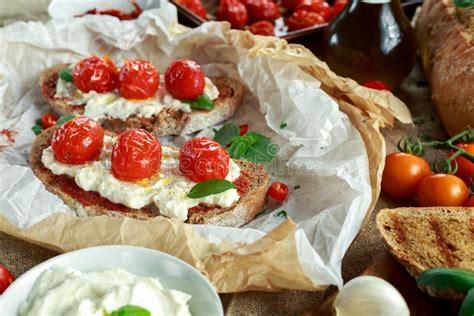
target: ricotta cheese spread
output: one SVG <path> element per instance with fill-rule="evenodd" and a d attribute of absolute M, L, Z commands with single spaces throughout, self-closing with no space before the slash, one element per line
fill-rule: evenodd
<path fill-rule="evenodd" d="M 171 108 L 185 112 L 191 112 L 189 104 L 173 98 L 166 89 L 163 75 L 160 75 L 160 82 L 158 90 L 154 97 L 146 100 L 131 100 L 123 98 L 115 91 L 107 93 L 98 93 L 94 91 L 86 93 L 81 92 L 74 84 L 66 81 L 59 77 L 56 86 L 56 97 L 67 98 L 70 105 L 85 105 L 84 111 L 84 115 L 96 120 L 101 120 L 107 117 L 124 120 L 132 115 L 136 115 L 148 118 L 159 113 L 166 108 Z M 213 100 L 217 99 L 219 95 L 219 91 L 209 78 L 206 77 L 204 93 L 208 95 Z"/>
<path fill-rule="evenodd" d="M 153 315 L 159 316 L 166 315 L 186 316 L 191 314 L 187 304 L 191 298 L 189 294 L 176 290 L 164 289 L 158 279 L 137 276 L 121 269 L 94 271 L 85 273 L 70 268 L 54 267 L 45 271 L 39 276 L 27 298 L 20 307 L 19 316 L 60 316 L 64 315 L 73 316 L 103 316 L 127 305 L 138 306 L 147 310 Z"/>
<path fill-rule="evenodd" d="M 220 206 L 224 208 L 231 206 L 240 199 L 237 189 L 232 189 L 219 193 L 196 199 L 187 198 L 187 195 L 196 183 L 192 181 L 181 173 L 179 169 L 179 149 L 162 146 L 162 159 L 160 171 L 156 176 L 142 181 L 134 182 L 123 181 L 115 178 L 111 172 L 111 150 L 116 137 L 105 136 L 103 150 L 98 160 L 81 165 L 72 165 L 60 163 L 55 159 L 51 146 L 45 149 L 42 154 L 42 164 L 56 175 L 67 175 L 75 179 L 76 184 L 85 191 L 96 191 L 103 197 L 115 203 L 124 205 L 133 209 L 138 209 L 153 203 L 158 207 L 161 215 L 179 219 L 183 221 L 187 220 L 188 214 L 188 209 L 197 206 L 202 203 Z M 240 176 L 240 167 L 231 159 L 226 180 L 233 182 Z"/>

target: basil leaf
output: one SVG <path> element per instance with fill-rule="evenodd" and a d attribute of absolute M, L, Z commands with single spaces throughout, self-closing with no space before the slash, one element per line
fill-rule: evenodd
<path fill-rule="evenodd" d="M 126 305 L 111 313 L 110 316 L 149 316 L 152 314 L 147 310 L 138 306 L 130 305 Z"/>
<path fill-rule="evenodd" d="M 280 129 L 283 129 L 287 127 L 287 123 L 283 121 L 281 121 L 280 125 Z"/>
<path fill-rule="evenodd" d="M 423 271 L 420 275 L 417 280 L 418 284 L 421 286 L 436 288 L 448 288 L 457 290 L 462 292 L 466 292 L 473 288 L 474 288 L 474 272 L 466 270 L 454 268 L 434 268 Z"/>
<path fill-rule="evenodd" d="M 32 131 L 36 134 L 34 135 L 39 135 L 44 129 L 43 127 L 37 124 L 36 124 L 32 126 Z"/>
<path fill-rule="evenodd" d="M 232 159 L 239 159 L 244 156 L 252 144 L 252 141 L 248 138 L 241 136 L 243 137 L 237 137 L 232 143 L 229 149 L 229 153 Z"/>
<path fill-rule="evenodd" d="M 277 146 L 273 144 L 270 140 L 266 139 L 260 139 L 251 145 L 245 153 L 243 157 L 247 160 L 251 161 L 255 163 L 259 163 L 262 164 L 271 162 L 275 156 L 278 151 Z"/>
<path fill-rule="evenodd" d="M 239 127 L 234 123 L 225 123 L 221 129 L 217 130 L 214 129 L 215 134 L 214 138 L 217 142 L 223 146 L 226 146 L 232 143 L 237 136 L 238 138 L 240 134 Z"/>
<path fill-rule="evenodd" d="M 68 82 L 73 82 L 73 79 L 72 70 L 68 68 L 66 68 L 59 71 L 59 77 L 65 81 Z"/>
<path fill-rule="evenodd" d="M 189 104 L 192 109 L 211 110 L 215 107 L 212 100 L 208 95 L 204 94 L 194 100 L 188 101 L 182 101 L 185 103 Z"/>
<path fill-rule="evenodd" d="M 474 1 L 470 0 L 453 0 L 454 5 L 458 7 L 464 8 L 469 7 L 473 5 L 474 5 Z"/>
<path fill-rule="evenodd" d="M 57 119 L 56 126 L 60 126 L 64 124 L 66 122 L 74 118 L 76 116 L 72 115 L 65 115 L 61 116 L 58 120 Z"/>
<path fill-rule="evenodd" d="M 473 288 L 468 291 L 467 295 L 462 304 L 458 312 L 458 316 L 470 316 L 474 315 L 474 288 Z"/>
<path fill-rule="evenodd" d="M 236 187 L 232 182 L 226 180 L 216 179 L 212 179 L 214 180 L 209 180 L 201 182 L 195 185 L 188 194 L 187 197 L 194 199 L 196 199 L 220 193 Z"/>
<path fill-rule="evenodd" d="M 253 132 L 249 132 L 242 136 L 243 137 L 251 141 L 252 144 L 258 141 L 262 140 L 266 140 L 270 141 L 270 138 L 267 137 L 258 133 Z"/>

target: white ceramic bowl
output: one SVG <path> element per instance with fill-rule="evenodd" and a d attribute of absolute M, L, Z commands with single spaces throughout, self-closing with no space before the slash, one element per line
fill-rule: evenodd
<path fill-rule="evenodd" d="M 85 272 L 95 270 L 119 268 L 140 276 L 158 277 L 164 288 L 180 290 L 193 296 L 189 304 L 190 310 L 193 316 L 200 315 L 224 315 L 222 304 L 216 291 L 210 282 L 195 268 L 181 260 L 167 254 L 152 249 L 128 246 L 102 246 L 83 249 L 63 254 L 46 261 L 31 269 L 16 280 L 0 297 L 0 316 L 16 316 L 20 305 L 27 297 L 35 281 L 42 272 L 53 266 L 69 267 Z"/>
<path fill-rule="evenodd" d="M 53 18 L 69 18 L 83 14 L 90 10 L 95 9 L 102 11 L 104 10 L 117 9 L 123 12 L 128 13 L 134 10 L 134 7 L 131 0 L 53 0 L 48 7 L 48 14 Z M 142 10 L 147 10 L 161 7 L 160 6 L 160 0 L 137 0 L 136 2 Z"/>

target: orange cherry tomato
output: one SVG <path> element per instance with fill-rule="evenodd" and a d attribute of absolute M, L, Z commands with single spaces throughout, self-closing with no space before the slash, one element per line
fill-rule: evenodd
<path fill-rule="evenodd" d="M 295 11 L 304 10 L 316 13 L 323 17 L 324 21 L 319 24 L 324 23 L 330 21 L 333 15 L 333 9 L 327 2 L 319 0 L 314 0 L 309 4 L 303 4 L 297 7 Z"/>
<path fill-rule="evenodd" d="M 378 90 L 386 90 L 390 91 L 390 90 L 389 86 L 381 81 L 377 80 L 368 80 L 364 82 L 361 85 L 366 87 Z"/>
<path fill-rule="evenodd" d="M 103 93 L 111 91 L 116 88 L 117 77 L 118 73 L 117 69 L 113 63 L 108 57 L 100 58 L 96 56 L 93 56 L 82 60 L 76 64 L 72 71 L 74 83 L 79 90 L 86 93 L 92 91 Z"/>
<path fill-rule="evenodd" d="M 170 64 L 165 73 L 165 80 L 166 88 L 173 97 L 180 100 L 193 100 L 202 95 L 205 87 L 205 77 L 199 65 L 193 61 L 189 60 L 177 60 Z"/>
<path fill-rule="evenodd" d="M 42 117 L 42 125 L 44 129 L 46 129 L 55 125 L 58 119 L 58 116 L 54 114 L 50 113 L 46 114 Z"/>
<path fill-rule="evenodd" d="M 61 163 L 70 164 L 81 164 L 92 161 L 97 159 L 102 151 L 104 135 L 104 131 L 101 125 L 97 122 L 85 116 L 79 116 L 69 121 L 68 121 L 54 131 L 52 138 L 51 144 L 55 159 Z"/>
<path fill-rule="evenodd" d="M 213 179 L 225 179 L 229 171 L 230 156 L 224 148 L 220 144 L 215 141 L 205 137 L 198 137 L 187 141 L 180 150 L 179 157 L 179 167 L 181 172 L 191 180 L 195 182 L 200 182 Z"/>
<path fill-rule="evenodd" d="M 325 23 L 325 19 L 317 13 L 311 11 L 303 10 L 299 9 L 293 13 L 286 21 L 286 25 L 288 26 L 288 31 L 293 31 L 306 28 Z"/>
<path fill-rule="evenodd" d="M 417 156 L 406 153 L 399 152 L 390 154 L 386 157 L 382 180 L 382 189 L 389 195 L 395 198 L 404 199 L 410 199 L 416 196 L 420 184 L 422 180 L 431 174 L 430 166 L 427 161 Z"/>
<path fill-rule="evenodd" d="M 274 26 L 271 22 L 265 21 L 260 21 L 253 24 L 249 27 L 249 31 L 255 35 L 272 36 L 275 34 L 275 30 Z"/>
<path fill-rule="evenodd" d="M 467 207 L 474 207 L 474 196 L 471 196 L 467 201 L 465 205 Z"/>
<path fill-rule="evenodd" d="M 268 195 L 275 200 L 280 202 L 283 201 L 287 198 L 288 192 L 288 188 L 286 184 L 279 182 L 273 182 L 270 187 L 268 191 Z"/>
<path fill-rule="evenodd" d="M 195 14 L 203 19 L 206 19 L 207 12 L 206 11 L 201 1 L 202 0 L 177 0 L 177 3 Z"/>
<path fill-rule="evenodd" d="M 239 130 L 240 136 L 241 136 L 247 133 L 249 128 L 248 124 L 241 124 L 243 125 L 239 125 Z"/>
<path fill-rule="evenodd" d="M 124 132 L 119 135 L 112 148 L 111 167 L 113 175 L 118 179 L 128 181 L 136 181 L 152 177 L 159 171 L 161 165 L 162 155 L 162 147 L 158 139 L 143 129 L 132 129 Z"/>
<path fill-rule="evenodd" d="M 470 161 L 466 158 L 461 156 L 459 156 L 455 159 L 458 165 L 458 169 L 455 175 L 461 178 L 465 183 L 469 185 L 472 180 L 474 183 L 474 163 Z M 461 148 L 465 150 L 467 152 L 474 155 L 474 143 L 461 143 L 456 145 L 456 146 Z"/>
<path fill-rule="evenodd" d="M 141 60 L 125 60 L 125 62 L 119 73 L 119 91 L 122 96 L 127 99 L 133 99 L 142 100 L 150 98 L 154 96 L 159 86 L 159 72 L 150 62 Z"/>
<path fill-rule="evenodd" d="M 14 279 L 13 275 L 11 273 L 5 266 L 1 265 L 0 266 L 0 294 L 1 294 L 9 287 L 12 282 L 13 284 Z"/>
<path fill-rule="evenodd" d="M 248 15 L 247 10 L 244 4 L 243 4 L 237 0 L 221 0 L 220 5 L 216 13 L 217 20 L 222 21 L 227 21 L 231 24 L 232 28 L 241 29 L 248 24 Z"/>
<path fill-rule="evenodd" d="M 250 21 L 253 23 L 264 20 L 272 22 L 281 16 L 278 4 L 272 1 L 268 0 L 252 0 L 247 7 Z"/>
<path fill-rule="evenodd" d="M 422 181 L 418 189 L 418 198 L 420 206 L 462 206 L 467 200 L 469 191 L 465 183 L 459 178 L 450 174 L 435 174 L 427 177 Z"/>

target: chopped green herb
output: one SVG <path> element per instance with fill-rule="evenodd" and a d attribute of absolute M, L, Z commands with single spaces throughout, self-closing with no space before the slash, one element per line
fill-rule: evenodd
<path fill-rule="evenodd" d="M 68 68 L 66 68 L 59 71 L 59 77 L 65 81 L 68 82 L 73 82 L 73 79 L 72 70 Z"/>
<path fill-rule="evenodd" d="M 214 107 L 213 101 L 212 100 L 208 95 L 204 94 L 194 100 L 188 101 L 182 101 L 185 103 L 189 104 L 192 109 L 208 110 L 212 110 Z"/>
<path fill-rule="evenodd" d="M 74 118 L 76 116 L 70 115 L 65 115 L 61 116 L 58 120 L 57 119 L 56 126 L 60 126 L 64 124 L 66 122 Z"/>
<path fill-rule="evenodd" d="M 280 129 L 283 129 L 287 127 L 287 123 L 283 121 L 280 123 Z"/>
<path fill-rule="evenodd" d="M 232 143 L 237 136 L 238 138 L 240 134 L 238 125 L 232 122 L 231 123 L 227 123 L 222 126 L 223 127 L 218 130 L 214 129 L 215 134 L 214 138 L 217 142 L 223 146 L 226 146 Z"/>
<path fill-rule="evenodd" d="M 130 305 L 126 305 L 113 312 L 109 314 L 108 315 L 105 311 L 103 315 L 110 316 L 150 316 L 151 314 L 148 310 L 138 306 Z"/>
<path fill-rule="evenodd" d="M 39 135 L 44 129 L 43 127 L 37 124 L 36 124 L 32 126 L 32 131 L 36 134 L 34 135 Z"/>
<path fill-rule="evenodd" d="M 296 185 L 294 188 L 294 190 L 297 190 L 301 188 L 300 185 Z"/>
<path fill-rule="evenodd" d="M 287 214 L 285 210 L 282 210 L 280 211 L 276 214 L 274 215 L 277 217 L 283 218 L 287 218 Z"/>
<path fill-rule="evenodd" d="M 41 126 L 42 126 L 43 122 L 42 124 L 42 119 L 41 118 L 36 120 L 35 119 L 35 124 Z"/>
<path fill-rule="evenodd" d="M 194 199 L 196 199 L 224 192 L 230 189 L 236 188 L 232 182 L 226 180 L 216 179 L 211 180 L 207 180 L 196 184 L 191 190 L 188 194 L 187 197 Z"/>

